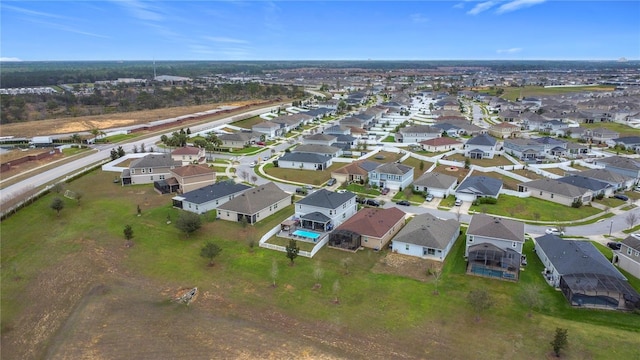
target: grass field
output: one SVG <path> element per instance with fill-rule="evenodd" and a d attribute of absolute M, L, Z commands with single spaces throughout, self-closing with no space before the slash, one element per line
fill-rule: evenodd
<path fill-rule="evenodd" d="M 611 91 L 615 90 L 615 87 L 609 86 L 592 86 L 570 87 L 559 87 L 547 88 L 540 86 L 527 86 L 523 87 L 510 87 L 504 88 L 505 91 L 501 97 L 514 102 L 517 98 L 528 97 L 535 97 L 549 95 L 557 95 L 569 93 L 589 92 L 596 91 Z"/>
<path fill-rule="evenodd" d="M 321 171 L 310 170 L 292 169 L 275 167 L 270 162 L 263 167 L 264 172 L 269 175 L 282 180 L 319 186 L 328 181 L 331 176 L 331 172 L 344 166 L 344 163 L 336 163 L 331 165 L 328 169 Z"/>
<path fill-rule="evenodd" d="M 513 217 L 527 220 L 556 221 L 560 220 L 565 221 L 579 220 L 596 214 L 601 212 L 601 210 L 588 206 L 583 206 L 577 209 L 571 207 L 531 197 L 523 198 L 501 194 L 498 199 L 497 204 L 483 204 L 475 206 L 471 206 L 470 211 L 479 211 L 502 216 Z"/>
<path fill-rule="evenodd" d="M 439 295 L 434 295 L 435 284 L 432 277 L 415 278 L 404 275 L 402 266 L 390 262 L 390 253 L 365 250 L 353 253 L 323 248 L 314 259 L 297 258 L 293 267 L 283 253 L 257 248 L 252 251 L 246 243 L 293 214 L 293 205 L 251 227 L 204 217 L 204 227 L 188 239 L 165 219 L 177 219 L 178 211 L 170 206 L 170 197 L 157 195 L 150 186 L 122 187 L 111 183 L 112 175 L 96 171 L 69 184 L 68 188 L 86 194 L 79 204 L 67 199 L 59 217 L 48 207 L 54 195 L 47 196 L 2 222 L 1 265 L 1 297 L 3 358 L 42 358 L 52 354 L 67 358 L 93 358 L 96 353 L 105 358 L 131 358 L 184 357 L 257 358 L 362 358 L 373 359 L 404 358 L 439 358 L 462 359 L 514 358 L 541 359 L 551 357 L 549 343 L 556 327 L 568 328 L 569 346 L 563 353 L 564 359 L 637 358 L 640 354 L 640 316 L 631 314 L 570 308 L 561 293 L 546 286 L 540 274 L 544 267 L 536 258 L 531 241 L 524 244 L 529 263 L 516 284 L 464 275 L 464 242 L 459 240 L 450 251 L 438 285 Z M 190 307 L 177 307 L 167 301 L 171 288 L 197 286 L 200 294 Z M 472 289 L 488 289 L 493 306 L 482 313 L 475 313 L 465 298 Z M 223 249 L 211 268 L 198 254 L 205 241 L 214 241 Z M 134 247 L 124 248 L 123 225 L 130 224 L 134 230 Z M 523 300 L 531 287 L 541 306 L 530 309 Z M 136 205 L 142 207 L 142 216 L 136 216 Z M 319 267 L 323 270 L 320 278 L 313 275 Z M 23 226 L 35 222 L 40 226 Z"/>
<path fill-rule="evenodd" d="M 630 127 L 624 124 L 611 122 L 601 122 L 597 123 L 584 124 L 582 122 L 579 126 L 587 128 L 606 128 L 613 131 L 620 133 L 620 137 L 631 136 L 638 136 L 638 130 Z"/>

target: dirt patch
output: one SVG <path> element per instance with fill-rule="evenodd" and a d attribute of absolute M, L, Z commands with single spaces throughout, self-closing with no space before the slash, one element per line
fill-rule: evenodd
<path fill-rule="evenodd" d="M 390 274 L 408 277 L 421 281 L 429 281 L 432 277 L 426 273 L 430 269 L 441 269 L 442 263 L 435 261 L 424 259 L 414 257 L 390 252 L 377 263 L 371 270 L 375 273 Z"/>

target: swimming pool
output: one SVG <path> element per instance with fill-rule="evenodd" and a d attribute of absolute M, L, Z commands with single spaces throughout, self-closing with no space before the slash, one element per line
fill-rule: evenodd
<path fill-rule="evenodd" d="M 297 235 L 298 236 L 315 240 L 316 239 L 320 236 L 320 234 L 315 232 L 304 230 L 298 229 L 293 232 L 293 235 Z"/>

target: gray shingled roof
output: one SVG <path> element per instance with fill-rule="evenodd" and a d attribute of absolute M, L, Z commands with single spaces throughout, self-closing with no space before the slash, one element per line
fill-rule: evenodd
<path fill-rule="evenodd" d="M 174 161 L 170 154 L 163 154 L 159 155 L 155 154 L 150 154 L 142 158 L 132 161 L 129 167 L 130 169 L 147 168 L 163 167 L 180 166 L 183 164 L 179 161 Z"/>
<path fill-rule="evenodd" d="M 524 242 L 524 223 L 518 221 L 491 216 L 484 214 L 478 213 L 473 215 L 466 234 L 472 235 L 488 237 L 513 241 Z"/>
<path fill-rule="evenodd" d="M 295 147 L 291 152 L 299 153 L 303 153 L 326 154 L 334 154 L 338 153 L 340 149 L 336 147 L 332 146 L 315 144 L 302 144 Z"/>
<path fill-rule="evenodd" d="M 301 204 L 323 208 L 328 209 L 335 209 L 341 206 L 347 202 L 351 199 L 356 197 L 355 194 L 348 191 L 343 193 L 332 192 L 325 189 L 320 189 L 303 198 L 296 203 Z"/>
<path fill-rule="evenodd" d="M 413 169 L 413 167 L 408 166 L 393 162 L 395 163 L 387 163 L 379 165 L 375 170 L 377 173 L 386 174 L 404 175 Z"/>
<path fill-rule="evenodd" d="M 587 273 L 590 274 L 598 274 L 610 276 L 625 280 L 626 279 L 602 254 L 591 242 L 562 239 L 554 235 L 547 234 L 543 236 L 536 238 L 536 242 L 544 252 L 560 275 L 579 274 Z"/>
<path fill-rule="evenodd" d="M 495 178 L 483 176 L 469 176 L 460 184 L 456 190 L 456 192 L 471 193 L 471 194 L 493 196 L 498 196 L 498 195 L 504 183 L 500 180 Z"/>
<path fill-rule="evenodd" d="M 400 134 L 414 134 L 435 133 L 441 133 L 442 130 L 433 127 L 428 125 L 413 125 L 415 126 L 410 126 L 399 129 Z"/>
<path fill-rule="evenodd" d="M 455 219 L 442 220 L 428 213 L 417 215 L 406 224 L 397 234 L 392 240 L 395 241 L 438 249 L 442 249 L 446 248 L 449 241 L 459 233 L 460 224 Z"/>
<path fill-rule="evenodd" d="M 338 137 L 335 135 L 333 135 L 321 133 L 316 133 L 318 134 L 315 134 L 304 137 L 304 140 L 308 140 L 325 141 L 333 141 Z"/>
<path fill-rule="evenodd" d="M 640 161 L 638 160 L 620 156 L 614 156 L 597 160 L 598 163 L 603 163 L 608 164 L 614 167 L 617 167 L 623 169 L 627 169 L 636 171 L 640 169 Z"/>
<path fill-rule="evenodd" d="M 493 146 L 497 143 L 496 139 L 487 134 L 481 134 L 469 139 L 466 143 L 467 145 L 486 146 Z"/>
<path fill-rule="evenodd" d="M 633 178 L 628 177 L 612 171 L 606 169 L 602 169 L 598 168 L 599 169 L 594 169 L 586 170 L 579 172 L 579 175 L 590 178 L 608 182 L 616 183 L 620 183 L 628 181 Z"/>
<path fill-rule="evenodd" d="M 268 207 L 291 196 L 291 195 L 285 192 L 272 182 L 271 182 L 249 189 L 220 206 L 218 209 L 232 211 L 243 214 L 255 214 Z"/>
<path fill-rule="evenodd" d="M 321 164 L 325 163 L 331 159 L 331 157 L 325 155 L 309 153 L 305 153 L 301 152 L 295 153 L 286 153 L 278 159 L 284 161 L 290 161 Z"/>
<path fill-rule="evenodd" d="M 600 191 L 613 186 L 608 183 L 587 177 L 579 175 L 571 175 L 555 179 L 561 182 L 569 184 L 582 188 L 588 189 L 594 191 Z"/>
<path fill-rule="evenodd" d="M 217 199 L 221 198 L 244 191 L 251 187 L 244 184 L 240 184 L 229 181 L 224 181 L 213 184 L 182 194 L 180 197 L 184 198 L 185 201 L 197 204 L 202 204 Z"/>
<path fill-rule="evenodd" d="M 620 242 L 634 249 L 635 250 L 640 251 L 640 236 L 636 237 L 634 235 L 630 235 Z"/>
<path fill-rule="evenodd" d="M 415 180 L 413 184 L 419 186 L 424 186 L 428 188 L 447 189 L 453 184 L 457 182 L 457 178 L 452 176 L 436 172 L 426 172 L 416 180 Z"/>
<path fill-rule="evenodd" d="M 541 190 L 569 197 L 574 197 L 583 196 L 588 190 L 588 189 L 580 187 L 554 179 L 543 178 L 543 179 L 535 180 L 524 183 L 519 184 L 519 186 L 523 186 L 529 189 Z"/>

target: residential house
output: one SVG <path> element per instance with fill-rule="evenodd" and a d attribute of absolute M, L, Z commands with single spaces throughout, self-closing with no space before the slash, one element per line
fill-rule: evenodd
<path fill-rule="evenodd" d="M 631 189 L 635 182 L 634 179 L 606 169 L 597 168 L 593 169 L 586 170 L 579 172 L 579 175 L 589 178 L 598 180 L 610 184 L 613 188 L 614 191 Z"/>
<path fill-rule="evenodd" d="M 256 133 L 260 133 L 265 135 L 269 139 L 273 139 L 273 138 L 282 136 L 286 133 L 283 124 L 270 121 L 265 121 L 259 123 L 252 126 L 252 131 Z"/>
<path fill-rule="evenodd" d="M 613 263 L 640 280 L 640 234 L 631 234 L 621 241 L 621 248 L 613 253 Z"/>
<path fill-rule="evenodd" d="M 614 139 L 613 138 L 613 142 L 617 145 L 622 146 L 626 149 L 631 151 L 635 151 L 636 153 L 640 153 L 640 136 L 628 136 L 626 137 L 622 137 Z"/>
<path fill-rule="evenodd" d="M 457 183 L 457 178 L 446 174 L 435 172 L 426 172 L 413 182 L 414 190 L 417 192 L 422 192 L 433 195 L 434 197 L 445 198 L 450 194 L 454 193 L 454 189 Z"/>
<path fill-rule="evenodd" d="M 229 200 L 225 203 L 218 206 L 218 215 L 220 219 L 229 221 L 240 222 L 244 219 L 250 224 L 254 224 L 264 219 L 291 204 L 292 200 L 291 195 L 285 192 L 272 182 L 270 182 L 247 190 Z"/>
<path fill-rule="evenodd" d="M 422 141 L 436 138 L 441 136 L 442 130 L 426 125 L 416 125 L 400 128 L 395 134 L 395 141 L 401 143 L 418 143 Z"/>
<path fill-rule="evenodd" d="M 613 195 L 615 189 L 612 185 L 607 182 L 605 182 L 578 174 L 573 175 L 565 176 L 555 180 L 576 186 L 580 188 L 591 190 L 593 198 L 601 194 L 603 196 L 608 197 Z"/>
<path fill-rule="evenodd" d="M 283 168 L 307 170 L 324 170 L 331 166 L 333 158 L 331 156 L 302 152 L 289 152 L 281 156 L 277 161 L 279 167 Z"/>
<path fill-rule="evenodd" d="M 206 165 L 199 165 L 191 164 L 185 166 L 173 168 L 169 170 L 172 177 L 175 178 L 178 184 L 180 193 L 184 193 L 212 184 L 216 183 L 216 173 L 214 169 L 209 167 Z"/>
<path fill-rule="evenodd" d="M 466 142 L 464 146 L 465 152 L 465 157 L 468 157 L 472 159 L 480 159 L 487 158 L 492 159 L 497 151 L 497 140 L 493 137 L 487 134 L 480 134 L 470 139 Z"/>
<path fill-rule="evenodd" d="M 460 234 L 460 223 L 453 219 L 440 219 L 429 213 L 414 216 L 397 235 L 393 239 L 392 245 L 393 251 L 401 254 L 443 262 Z"/>
<path fill-rule="evenodd" d="M 589 141 L 593 143 L 614 143 L 613 140 L 620 137 L 620 133 L 610 130 L 606 128 L 597 128 L 593 129 L 589 129 L 583 136 L 583 139 Z"/>
<path fill-rule="evenodd" d="M 260 140 L 260 133 L 246 132 L 237 132 L 239 133 L 223 134 L 219 135 L 218 139 L 222 141 L 221 147 L 225 148 L 234 149 L 241 149 L 247 147 L 256 142 Z"/>
<path fill-rule="evenodd" d="M 414 169 L 413 167 L 393 162 L 395 163 L 386 163 L 380 165 L 373 170 L 369 172 L 368 176 L 369 184 L 373 186 L 378 186 L 381 188 L 388 188 L 394 190 L 401 190 L 411 185 L 414 178 Z"/>
<path fill-rule="evenodd" d="M 202 164 L 206 163 L 206 158 L 205 149 L 191 146 L 186 146 L 177 148 L 171 152 L 172 158 L 176 161 L 180 161 L 184 167 L 185 165 L 197 163 L 198 164 Z"/>
<path fill-rule="evenodd" d="M 319 189 L 295 203 L 295 217 L 300 220 L 301 226 L 306 229 L 316 230 L 324 232 L 332 230 L 353 216 L 358 210 L 358 205 L 356 201 L 356 194 L 349 192 L 334 192 L 323 189 Z"/>
<path fill-rule="evenodd" d="M 355 251 L 361 247 L 370 248 L 376 250 L 380 250 L 384 248 L 398 231 L 404 226 L 406 213 L 396 207 L 384 208 L 363 208 L 354 215 L 333 230 L 329 236 L 328 246 Z"/>
<path fill-rule="evenodd" d="M 338 136 L 334 135 L 327 134 L 321 133 L 315 133 L 317 134 L 310 135 L 303 138 L 303 144 L 310 145 L 322 145 L 329 146 L 335 142 Z"/>
<path fill-rule="evenodd" d="M 290 151 L 293 153 L 302 153 L 317 154 L 332 157 L 337 157 L 342 156 L 343 152 L 341 148 L 334 146 L 321 145 L 313 144 L 300 144 Z"/>
<path fill-rule="evenodd" d="M 595 160 L 594 165 L 603 165 L 606 169 L 628 177 L 632 177 L 636 181 L 640 180 L 640 159 L 633 159 L 628 157 L 618 156 L 610 156 L 612 157 L 599 158 Z"/>
<path fill-rule="evenodd" d="M 545 279 L 552 287 L 559 288 L 572 306 L 591 308 L 612 309 L 620 309 L 625 310 L 634 308 L 640 300 L 640 295 L 628 284 L 627 280 L 602 254 L 591 242 L 561 239 L 554 235 L 545 235 L 535 239 L 535 247 L 536 253 L 545 267 L 544 274 Z"/>
<path fill-rule="evenodd" d="M 567 156 L 571 158 L 575 158 L 580 159 L 588 156 L 589 152 L 590 152 L 589 145 L 585 144 L 570 142 L 568 142 L 566 146 L 567 152 Z"/>
<path fill-rule="evenodd" d="M 440 137 L 432 139 L 420 141 L 419 143 L 423 150 L 433 152 L 441 152 L 454 150 L 463 148 L 464 143 L 450 137 Z"/>
<path fill-rule="evenodd" d="M 348 183 L 355 182 L 363 184 L 366 182 L 369 173 L 379 166 L 380 164 L 376 162 L 364 160 L 359 160 L 348 164 L 332 172 L 331 176 L 341 183 Z"/>
<path fill-rule="evenodd" d="M 567 153 L 567 142 L 553 137 L 546 136 L 546 137 L 535 138 L 534 140 L 538 143 L 544 145 L 544 152 L 553 156 L 565 156 Z"/>
<path fill-rule="evenodd" d="M 521 131 L 520 127 L 516 125 L 504 122 L 499 124 L 494 125 L 489 128 L 488 133 L 493 136 L 500 139 L 518 137 Z"/>
<path fill-rule="evenodd" d="M 481 213 L 473 214 L 466 234 L 465 255 L 468 261 L 467 274 L 509 280 L 518 280 L 520 267 L 522 259 L 522 252 L 525 240 L 524 223 L 513 220 L 486 215 Z"/>
<path fill-rule="evenodd" d="M 504 139 L 504 148 L 505 152 L 521 160 L 526 161 L 534 161 L 545 158 L 545 145 L 540 143 L 533 139 L 511 138 L 513 139 Z"/>
<path fill-rule="evenodd" d="M 471 202 L 476 200 L 477 198 L 484 197 L 498 198 L 500 191 L 502 190 L 503 184 L 502 180 L 485 176 L 469 176 L 464 179 L 456 189 L 455 194 L 456 198 L 465 201 Z"/>
<path fill-rule="evenodd" d="M 176 196 L 171 199 L 174 207 L 199 214 L 203 214 L 212 210 L 241 194 L 245 191 L 251 188 L 250 186 L 232 181 L 224 181 L 205 186 Z"/>
<path fill-rule="evenodd" d="M 580 187 L 554 179 L 545 178 L 543 179 L 535 180 L 518 184 L 518 192 L 525 192 L 529 191 L 532 197 L 538 198 L 569 206 L 575 203 L 589 204 L 593 196 L 593 192 L 588 189 Z"/>
<path fill-rule="evenodd" d="M 173 159 L 170 154 L 149 154 L 142 158 L 136 159 L 131 162 L 128 169 L 123 170 L 121 177 L 122 185 L 152 184 L 155 181 L 168 179 L 170 176 L 170 170 L 177 167 L 181 166 L 181 162 Z"/>
<path fill-rule="evenodd" d="M 339 121 L 339 125 L 343 127 L 350 127 L 364 129 L 366 128 L 366 122 L 361 119 L 354 117 L 347 117 Z"/>
<path fill-rule="evenodd" d="M 465 129 L 462 128 L 456 125 L 447 122 L 444 122 L 440 123 L 436 123 L 430 126 L 437 129 L 442 133 L 442 136 L 451 137 L 458 137 L 466 133 Z"/>

